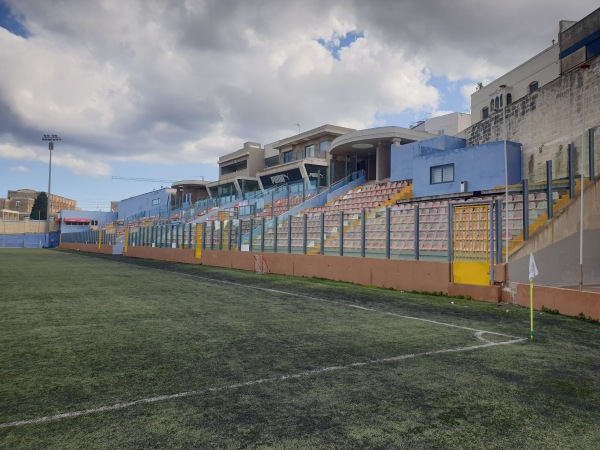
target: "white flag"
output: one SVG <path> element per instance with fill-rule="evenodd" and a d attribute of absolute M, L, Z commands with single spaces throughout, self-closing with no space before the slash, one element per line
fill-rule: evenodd
<path fill-rule="evenodd" d="M 535 276 L 539 275 L 539 274 L 534 258 L 533 253 L 530 253 L 529 268 L 529 279 L 532 280 Z"/>

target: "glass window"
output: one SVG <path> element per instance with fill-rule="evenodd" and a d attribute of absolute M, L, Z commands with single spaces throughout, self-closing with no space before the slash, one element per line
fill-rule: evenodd
<path fill-rule="evenodd" d="M 450 164 L 436 166 L 432 166 L 430 170 L 430 184 L 434 184 L 445 183 L 454 181 L 454 163 Z"/>
<path fill-rule="evenodd" d="M 512 103 L 512 95 L 511 93 L 507 93 L 506 96 L 506 104 L 509 105 Z"/>
<path fill-rule="evenodd" d="M 315 157 L 315 145 L 313 144 L 305 147 L 305 158 L 314 157 Z"/>
<path fill-rule="evenodd" d="M 497 96 L 496 96 L 494 105 L 495 107 L 495 109 L 499 109 L 500 105 L 499 97 Z"/>
<path fill-rule="evenodd" d="M 488 107 L 484 107 L 482 110 L 482 119 L 485 119 L 489 117 L 489 111 Z"/>
<path fill-rule="evenodd" d="M 283 161 L 283 163 L 287 163 L 292 162 L 292 155 L 293 155 L 292 151 L 287 151 L 282 153 Z"/>
<path fill-rule="evenodd" d="M 21 201 L 18 200 L 16 201 L 15 202 L 16 207 L 20 207 L 21 205 Z"/>
<path fill-rule="evenodd" d="M 152 205 L 155 206 L 160 204 L 160 198 L 156 198 L 152 200 Z"/>
<path fill-rule="evenodd" d="M 531 83 L 530 82 L 529 89 L 529 93 L 532 93 L 538 90 L 538 83 L 539 82 L 535 81 Z"/>
<path fill-rule="evenodd" d="M 329 151 L 330 145 L 330 141 L 321 141 L 319 144 L 319 151 L 321 152 L 325 152 Z"/>

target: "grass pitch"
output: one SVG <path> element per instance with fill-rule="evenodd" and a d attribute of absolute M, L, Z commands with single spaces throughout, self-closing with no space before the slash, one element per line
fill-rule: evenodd
<path fill-rule="evenodd" d="M 404 448 L 488 448 L 593 449 L 600 440 L 600 325 L 536 312 L 536 340 L 517 340 L 528 336 L 529 315 L 524 309 L 336 283 L 200 267 L 44 250 L 1 249 L 0 256 L 0 448 L 8 448 Z"/>

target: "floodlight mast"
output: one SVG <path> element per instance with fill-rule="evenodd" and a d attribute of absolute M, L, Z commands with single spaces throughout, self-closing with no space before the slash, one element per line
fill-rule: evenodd
<path fill-rule="evenodd" d="M 54 134 L 44 134 L 42 140 L 48 142 L 49 156 L 49 172 L 48 181 L 47 204 L 47 229 L 46 244 L 49 248 L 50 244 L 50 223 L 51 201 L 51 176 L 52 156 L 52 152 L 54 148 L 54 142 L 62 141 L 58 135 Z"/>

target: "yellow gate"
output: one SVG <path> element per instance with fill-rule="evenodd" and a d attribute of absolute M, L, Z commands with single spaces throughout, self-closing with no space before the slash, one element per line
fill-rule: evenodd
<path fill-rule="evenodd" d="M 453 280 L 457 283 L 484 285 L 490 285 L 490 204 L 474 204 L 472 205 L 454 205 L 453 210 Z"/>

